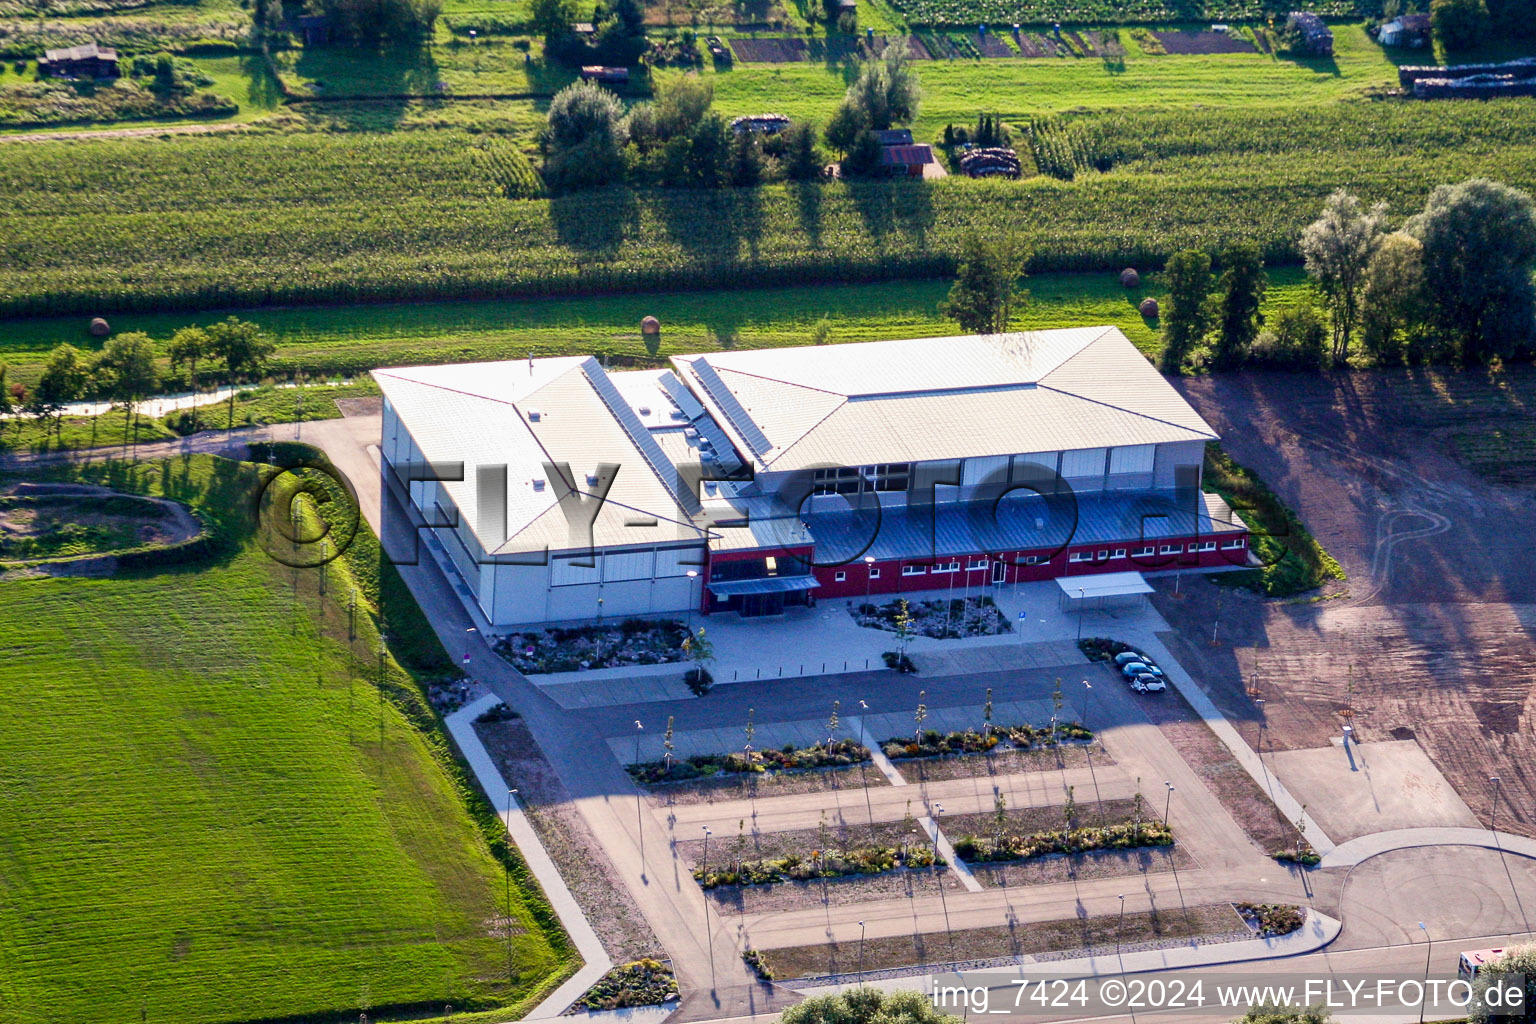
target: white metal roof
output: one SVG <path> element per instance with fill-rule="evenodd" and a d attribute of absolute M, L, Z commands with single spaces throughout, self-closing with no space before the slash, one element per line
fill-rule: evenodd
<path fill-rule="evenodd" d="M 615 392 L 595 358 L 568 358 L 380 369 L 372 373 L 428 461 L 464 462 L 464 479 L 443 485 L 488 553 L 507 553 L 655 543 L 681 539 L 697 541 L 703 536 L 682 511 L 674 467 L 635 415 L 609 406 Z M 590 542 L 571 522 L 586 523 L 587 516 L 570 516 L 558 506 L 566 488 L 548 478 L 543 463 L 569 464 L 576 498 L 590 498 L 596 489 L 591 480 L 603 463 L 620 467 L 592 524 Z M 488 538 L 476 497 L 476 466 L 508 466 L 507 539 Z"/>
<path fill-rule="evenodd" d="M 986 336 L 969 336 L 674 356 L 672 363 L 742 452 L 761 470 L 798 470 L 820 465 L 857 465 L 1210 439 L 1217 435 L 1115 327 L 1093 327 Z"/>
<path fill-rule="evenodd" d="M 1064 594 L 1073 599 L 1089 599 L 1114 596 L 1127 596 L 1153 593 L 1154 589 L 1139 572 L 1099 573 L 1085 576 L 1058 577 L 1056 581 Z"/>

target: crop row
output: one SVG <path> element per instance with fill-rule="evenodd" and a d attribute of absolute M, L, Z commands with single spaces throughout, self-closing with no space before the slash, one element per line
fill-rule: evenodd
<path fill-rule="evenodd" d="M 791 186 L 702 192 L 617 190 L 544 200 L 507 199 L 505 171 L 466 134 L 422 131 L 392 136 L 258 136 L 102 141 L 3 147 L 0 156 L 0 315 L 514 295 L 881 279 L 945 274 L 966 235 L 1013 227 L 1033 245 L 1037 270 L 1084 270 L 1158 264 L 1174 249 L 1254 237 L 1272 261 L 1294 260 L 1296 235 L 1334 188 L 1348 187 L 1404 216 L 1418 208 L 1432 185 L 1482 174 L 1525 187 L 1536 185 L 1536 107 L 1507 100 L 1474 105 L 1371 104 L 1235 114 L 1207 111 L 1094 116 L 1036 123 L 1019 138 L 1050 173 L 1015 182 L 944 181 Z"/>
<path fill-rule="evenodd" d="M 1124 24 L 1211 20 L 1256 20 L 1267 14 L 1265 4 L 1256 0 L 1089 0 L 892 0 L 912 24 L 934 26 L 972 26 L 982 23 L 1054 24 Z M 1359 13 L 1359 5 L 1353 0 L 1301 0 L 1294 6 L 1330 16 L 1352 16 Z"/>

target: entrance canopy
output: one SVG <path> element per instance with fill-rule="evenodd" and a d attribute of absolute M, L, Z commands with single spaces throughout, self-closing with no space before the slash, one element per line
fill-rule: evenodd
<path fill-rule="evenodd" d="M 807 575 L 799 576 L 780 576 L 713 582 L 707 584 L 708 589 L 717 597 L 724 598 L 739 595 L 755 595 L 816 589 L 820 585 L 814 576 Z"/>
<path fill-rule="evenodd" d="M 1099 598 L 1139 596 L 1154 593 L 1154 588 L 1137 572 L 1121 572 L 1069 577 L 1058 577 L 1056 581 L 1064 597 L 1070 600 L 1086 600 Z"/>

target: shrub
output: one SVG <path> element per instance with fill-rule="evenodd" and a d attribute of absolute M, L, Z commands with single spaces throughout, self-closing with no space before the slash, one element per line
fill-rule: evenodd
<path fill-rule="evenodd" d="M 1073 854 L 1097 850 L 1118 850 L 1172 845 L 1174 841 L 1172 831 L 1166 824 L 1154 821 L 1125 822 L 1099 827 L 1084 827 L 1025 835 L 983 836 L 965 835 L 953 842 L 956 856 L 963 860 L 975 862 L 995 862 L 1037 858 L 1055 854 Z"/>
<path fill-rule="evenodd" d="M 773 981 L 775 977 L 773 970 L 762 953 L 754 949 L 748 949 L 742 954 L 742 958 L 754 972 L 759 979 L 765 981 Z"/>
<path fill-rule="evenodd" d="M 612 1010 L 630 1007 L 658 1005 L 678 998 L 677 982 L 670 967 L 656 960 L 647 958 L 613 968 L 578 1000 L 578 1005 L 590 1010 Z"/>
<path fill-rule="evenodd" d="M 1303 925 L 1303 914 L 1300 908 L 1294 905 L 1272 904 L 1258 904 L 1244 902 L 1235 904 L 1238 913 L 1263 937 L 1281 936 L 1295 931 Z"/>
<path fill-rule="evenodd" d="M 986 733 L 970 730 L 941 733 L 936 730 L 927 730 L 914 737 L 892 737 L 882 742 L 881 748 L 891 760 L 988 752 L 1006 742 L 1011 748 L 1025 750 L 1053 746 L 1064 740 L 1090 740 L 1093 732 L 1077 722 L 1057 722 L 1054 736 L 1050 727 L 1035 727 L 1027 724 L 1007 726 L 993 726 Z"/>
<path fill-rule="evenodd" d="M 844 767 L 868 761 L 870 757 L 868 749 L 852 740 L 838 740 L 828 744 L 817 744 L 811 747 L 799 748 L 787 743 L 783 748 L 754 751 L 749 755 L 745 752 L 695 755 L 682 759 L 641 763 L 625 766 L 631 777 L 643 784 L 681 781 L 719 774 L 752 774 L 773 771 L 805 771 L 826 768 Z"/>
<path fill-rule="evenodd" d="M 509 721 L 521 718 L 517 712 L 504 702 L 498 702 L 480 714 L 475 720 L 476 724 Z"/>
<path fill-rule="evenodd" d="M 803 881 L 878 874 L 903 868 L 922 869 L 947 866 L 944 857 L 936 856 L 931 845 L 923 843 L 914 845 L 866 847 L 840 851 L 814 851 L 810 857 L 792 853 L 779 857 L 750 860 L 728 860 L 706 872 L 703 866 L 694 869 L 693 876 L 705 890 L 726 885 L 735 886 L 767 885 L 786 881 Z"/>
<path fill-rule="evenodd" d="M 909 656 L 892 651 L 885 651 L 881 656 L 886 667 L 903 674 L 916 674 L 917 668 Z"/>
<path fill-rule="evenodd" d="M 690 691 L 696 696 L 705 696 L 713 686 L 713 678 L 707 668 L 697 667 L 687 671 L 684 676 L 684 681 Z"/>

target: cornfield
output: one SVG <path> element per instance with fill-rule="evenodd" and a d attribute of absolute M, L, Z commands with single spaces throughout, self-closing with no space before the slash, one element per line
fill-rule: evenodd
<path fill-rule="evenodd" d="M 982 23 L 1046 25 L 1054 24 L 1123 24 L 1213 20 L 1258 20 L 1268 13 L 1260 0 L 1115 0 L 892 0 L 911 24 L 930 26 L 972 26 Z M 1295 5 L 1296 9 L 1313 11 L 1328 16 L 1349 17 L 1363 12 L 1355 0 L 1303 0 Z"/>
<path fill-rule="evenodd" d="M 1536 186 L 1536 104 L 1509 100 L 1441 105 L 1387 102 L 1234 113 L 1214 111 L 1088 115 L 1019 126 L 1043 174 L 1021 180 L 849 183 L 705 191 L 608 191 L 544 199 L 509 199 L 530 185 L 519 158 L 458 132 L 215 136 L 41 143 L 0 148 L 0 315 L 170 310 L 283 303 L 336 303 L 874 280 L 948 274 L 964 237 L 1010 224 L 1032 244 L 1036 270 L 1084 270 L 1157 265 L 1176 248 L 1256 238 L 1270 262 L 1295 261 L 1295 238 L 1335 187 L 1389 202 L 1395 219 L 1416 211 L 1433 185 L 1483 174 L 1526 188 Z"/>

